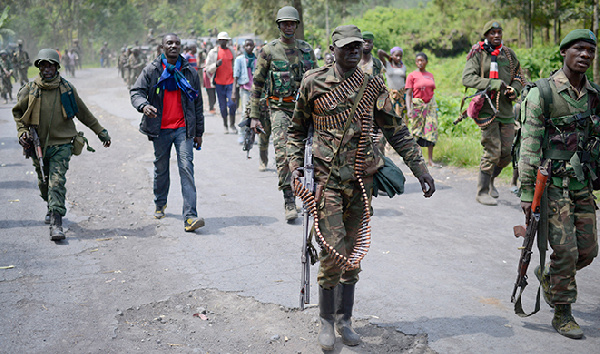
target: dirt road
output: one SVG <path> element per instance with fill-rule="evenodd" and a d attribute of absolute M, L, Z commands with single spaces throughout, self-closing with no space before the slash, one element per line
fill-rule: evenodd
<path fill-rule="evenodd" d="M 318 312 L 315 306 L 299 312 L 301 225 L 284 222 L 282 197 L 278 191 L 271 146 L 269 171 L 258 172 L 258 149 L 254 148 L 248 161 L 235 136 L 222 134 L 221 118 L 207 113 L 203 150 L 194 153 L 199 214 L 206 219 L 206 226 L 193 234 L 183 232 L 181 192 L 174 158 L 171 165 L 171 185 L 166 218 L 159 220 L 152 218 L 152 145 L 137 129 L 140 115 L 131 107 L 127 90 L 113 68 L 80 70 L 72 82 L 113 138 L 113 145 L 105 150 L 90 130 L 82 127 L 96 151 L 72 158 L 68 178 L 67 240 L 63 243 L 51 243 L 43 218 L 45 213 L 31 162 L 22 157 L 9 105 L 0 105 L 0 267 L 14 265 L 12 269 L 0 269 L 0 353 L 105 352 L 262 353 L 319 353 L 316 341 Z M 544 304 L 539 314 L 522 320 L 513 313 L 510 295 L 515 278 L 520 242 L 512 236 L 512 226 L 523 222 L 517 199 L 502 185 L 499 207 L 482 207 L 474 201 L 474 173 L 447 167 L 432 170 L 439 191 L 429 200 L 423 198 L 416 180 L 395 157 L 408 177 L 405 195 L 393 198 L 378 198 L 374 200 L 373 244 L 362 265 L 361 280 L 356 287 L 355 324 L 364 341 L 359 347 L 346 347 L 338 339 L 334 353 L 501 353 L 596 352 L 600 344 L 600 293 L 598 264 L 593 264 L 578 274 L 579 300 L 573 311 L 587 336 L 577 342 L 557 335 L 551 325 L 552 311 Z M 534 278 L 526 291 L 525 306 L 532 307 L 536 287 Z M 316 265 L 313 269 L 311 301 L 317 302 Z"/>

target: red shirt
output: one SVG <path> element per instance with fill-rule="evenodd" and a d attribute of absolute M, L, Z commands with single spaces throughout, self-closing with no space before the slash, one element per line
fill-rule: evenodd
<path fill-rule="evenodd" d="M 220 48 L 219 47 L 217 59 L 222 59 L 221 65 L 216 69 L 215 83 L 221 85 L 226 85 L 233 84 L 233 54 L 229 48 L 224 49 Z"/>
<path fill-rule="evenodd" d="M 183 112 L 181 95 L 181 91 L 182 90 L 178 89 L 173 91 L 164 90 L 163 103 L 162 117 L 161 122 L 161 129 L 175 129 L 185 127 L 185 121 Z M 165 69 L 165 65 L 163 63 L 163 70 Z"/>
<path fill-rule="evenodd" d="M 407 78 L 405 87 L 406 89 L 411 88 L 413 89 L 413 98 L 421 98 L 427 104 L 432 98 L 434 94 L 434 89 L 436 88 L 434 78 L 432 74 L 428 72 L 420 72 L 419 70 L 415 70 L 409 74 Z"/>

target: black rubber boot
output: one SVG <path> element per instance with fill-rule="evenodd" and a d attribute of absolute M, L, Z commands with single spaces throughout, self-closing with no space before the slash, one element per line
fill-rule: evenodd
<path fill-rule="evenodd" d="M 496 166 L 493 171 L 490 181 L 490 188 L 489 195 L 494 198 L 498 198 L 499 197 L 499 193 L 495 186 L 494 185 L 495 178 L 501 173 L 502 170 L 503 169 Z"/>
<path fill-rule="evenodd" d="M 337 333 L 342 336 L 343 344 L 350 346 L 355 346 L 361 343 L 360 336 L 356 333 L 352 327 L 352 320 L 351 320 L 354 301 L 354 294 L 355 284 L 346 284 L 340 283 L 335 288 L 335 304 L 336 308 L 335 315 L 335 328 Z"/>
<path fill-rule="evenodd" d="M 334 289 L 325 289 L 319 286 L 319 303 L 321 327 L 318 336 L 318 340 L 319 344 L 323 350 L 333 350 L 335 342 L 334 323 L 334 297 L 335 293 Z"/>
<path fill-rule="evenodd" d="M 237 129 L 235 125 L 235 115 L 231 115 L 230 113 L 229 118 L 230 135 L 231 134 L 238 134 Z"/>
<path fill-rule="evenodd" d="M 53 241 L 57 241 L 65 239 L 65 235 L 63 231 L 62 224 L 62 216 L 56 212 L 52 212 L 50 218 L 50 239 Z"/>
<path fill-rule="evenodd" d="M 291 221 L 295 220 L 298 216 L 298 211 L 297 213 L 295 202 L 295 198 L 293 193 L 291 189 L 285 189 L 283 190 L 284 198 L 285 218 L 287 221 Z"/>

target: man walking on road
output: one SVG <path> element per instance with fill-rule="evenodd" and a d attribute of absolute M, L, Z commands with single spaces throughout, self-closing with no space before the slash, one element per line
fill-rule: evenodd
<path fill-rule="evenodd" d="M 502 39 L 503 30 L 499 22 L 493 20 L 486 23 L 482 30 L 482 36 L 485 40 L 475 44 L 467 56 L 467 61 L 462 76 L 463 86 L 487 91 L 494 106 L 485 101 L 479 113 L 479 118 L 490 121 L 481 127 L 481 143 L 484 153 L 481 159 L 476 198 L 479 203 L 485 205 L 497 205 L 498 192 L 494 185 L 494 180 L 511 161 L 511 149 L 514 136 L 515 124 L 512 104 L 520 93 L 522 86 L 520 64 L 513 50 L 503 45 Z"/>
<path fill-rule="evenodd" d="M 29 150 L 34 148 L 33 136 L 30 132 L 32 128 L 36 131 L 43 156 L 43 169 L 34 152 L 27 152 L 27 156 L 31 156 L 38 176 L 38 184 L 43 200 L 47 202 L 48 207 L 45 222 L 50 225 L 50 239 L 56 241 L 64 239 L 65 235 L 62 228 L 62 218 L 66 213 L 65 199 L 66 193 L 66 176 L 71 155 L 75 154 L 73 141 L 78 134 L 73 118 L 76 116 L 85 125 L 97 134 L 105 147 L 110 147 L 111 139 L 107 131 L 98 121 L 79 97 L 77 92 L 70 82 L 61 77 L 59 72 L 60 62 L 58 53 L 53 49 L 41 49 L 33 65 L 40 69 L 40 74 L 35 80 L 22 87 L 18 94 L 18 101 L 12 111 L 17 126 L 19 142 L 25 150 Z"/>
<path fill-rule="evenodd" d="M 307 42 L 295 38 L 295 32 L 300 21 L 299 14 L 297 10 L 289 5 L 278 10 L 276 22 L 281 33 L 280 38 L 265 45 L 258 55 L 251 96 L 251 110 L 250 114 L 252 128 L 260 124 L 260 100 L 265 89 L 267 93 L 267 101 L 270 109 L 271 125 L 279 183 L 279 190 L 283 191 L 284 198 L 285 218 L 289 221 L 296 220 L 297 214 L 294 196 L 291 185 L 291 174 L 286 154 L 287 130 L 290 124 L 295 104 L 295 97 L 305 72 L 316 67 L 317 62 L 311 47 Z"/>
<path fill-rule="evenodd" d="M 28 70 L 31 65 L 30 58 L 28 52 L 23 49 L 23 40 L 19 39 L 17 42 L 18 44 L 18 48 L 14 55 L 15 56 L 16 68 L 18 76 L 18 81 L 21 87 L 22 86 L 29 82 L 28 75 Z"/>
<path fill-rule="evenodd" d="M 560 53 L 563 58 L 563 67 L 549 78 L 540 80 L 529 92 L 522 104 L 522 136 L 519 165 L 521 185 L 521 206 L 528 220 L 530 216 L 538 167 L 549 159 L 551 168 L 546 198 L 542 198 L 542 203 L 547 203 L 547 218 L 548 222 L 547 239 L 553 251 L 550 257 L 550 264 L 542 269 L 538 266 L 534 272 L 540 281 L 546 302 L 555 309 L 552 325 L 561 335 L 577 339 L 583 337 L 583 332 L 571 314 L 571 306 L 577 299 L 576 273 L 591 263 L 598 253 L 595 198 L 592 192 L 597 181 L 592 182 L 598 175 L 598 164 L 600 160 L 600 118 L 597 114 L 600 95 L 600 87 L 590 82 L 585 74 L 595 56 L 597 37 L 588 29 L 579 29 L 571 32 L 560 42 Z"/>
<path fill-rule="evenodd" d="M 239 99 L 241 100 L 241 108 L 244 115 L 249 101 L 256 62 L 256 57 L 253 51 L 255 47 L 254 41 L 251 39 L 246 39 L 244 46 L 244 53 L 240 55 L 235 59 L 233 76 L 234 78 L 234 88 L 232 94 L 232 99 L 235 103 Z M 241 129 L 239 138 L 239 142 L 242 143 L 244 138 L 244 129 Z M 236 92 L 239 92 L 239 98 L 236 96 Z"/>
<path fill-rule="evenodd" d="M 230 38 L 226 32 L 220 32 L 217 37 L 219 45 L 211 50 L 208 54 L 207 59 L 206 70 L 210 75 L 214 74 L 214 82 L 221 115 L 223 120 L 225 134 L 237 134 L 235 123 L 236 103 L 232 99 L 232 93 L 234 80 L 233 71 L 233 66 L 235 58 L 234 52 L 227 45 Z M 228 124 L 228 115 L 229 117 L 229 127 Z"/>
<path fill-rule="evenodd" d="M 154 165 L 154 186 L 155 218 L 159 219 L 164 217 L 170 183 L 169 168 L 171 147 L 175 145 L 183 198 L 184 230 L 190 232 L 205 225 L 204 219 L 197 216 L 196 205 L 196 189 L 194 177 L 193 148 L 200 149 L 204 130 L 203 101 L 199 93 L 200 87 L 198 74 L 180 54 L 181 42 L 177 35 L 172 33 L 164 36 L 162 42 L 163 54 L 145 67 L 130 91 L 132 106 L 143 114 L 139 130 L 153 142 L 155 156 Z"/>
<path fill-rule="evenodd" d="M 420 183 L 425 197 L 430 197 L 435 191 L 434 181 L 429 173 L 418 146 L 401 118 L 394 113 L 387 89 L 381 76 L 368 76 L 358 67 L 363 49 L 363 39 L 360 31 L 355 25 L 339 26 L 333 31 L 330 49 L 335 54 L 335 64 L 316 69 L 306 74 L 300 88 L 293 118 L 288 132 L 287 153 L 294 180 L 303 175 L 300 169 L 304 164 L 304 146 L 310 127 L 314 127 L 313 159 L 316 193 L 303 194 L 306 202 L 314 197 L 314 233 L 322 247 L 318 274 L 321 327 L 318 340 L 323 350 L 333 350 L 335 341 L 334 326 L 345 344 L 351 346 L 360 344 L 360 338 L 350 326 L 354 301 L 354 291 L 360 269 L 360 261 L 365 254 L 370 242 L 369 222 L 371 197 L 374 173 L 385 164 L 380 155 L 374 148 L 371 133 L 374 125 L 378 126 L 392 146 L 402 157 Z"/>

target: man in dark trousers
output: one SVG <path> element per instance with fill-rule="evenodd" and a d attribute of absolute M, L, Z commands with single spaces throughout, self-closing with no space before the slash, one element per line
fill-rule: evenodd
<path fill-rule="evenodd" d="M 180 54 L 181 42 L 177 35 L 171 33 L 164 36 L 162 41 L 163 53 L 151 63 L 145 67 L 130 91 L 132 105 L 143 115 L 139 130 L 153 142 L 155 156 L 154 167 L 154 200 L 156 208 L 154 216 L 159 219 L 164 217 L 170 181 L 169 176 L 169 164 L 171 147 L 175 145 L 183 198 L 184 230 L 190 232 L 205 225 L 204 219 L 197 216 L 196 205 L 196 192 L 193 161 L 193 147 L 200 149 L 204 130 L 203 101 L 199 94 L 200 86 L 198 74 Z"/>

